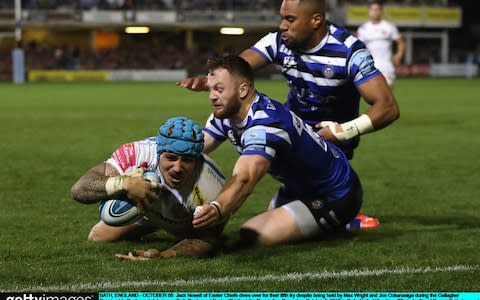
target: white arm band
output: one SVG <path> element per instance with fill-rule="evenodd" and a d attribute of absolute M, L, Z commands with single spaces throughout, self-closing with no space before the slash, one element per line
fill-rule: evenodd
<path fill-rule="evenodd" d="M 364 114 L 363 114 L 357 118 L 347 122 L 340 124 L 344 132 L 347 136 L 350 136 L 346 139 L 350 139 L 356 136 L 374 131 L 374 128 L 371 120 L 368 115 Z"/>
<path fill-rule="evenodd" d="M 327 121 L 323 121 L 319 124 L 323 127 L 328 127 L 337 140 L 342 141 L 346 141 L 351 139 L 359 135 L 367 133 L 374 131 L 374 128 L 371 119 L 366 114 L 362 114 L 361 116 L 353 120 L 340 124 L 343 131 L 337 133 L 336 127 L 338 124 L 337 122 Z"/>
<path fill-rule="evenodd" d="M 108 196 L 110 196 L 118 193 L 122 191 L 123 189 L 123 184 L 126 177 L 126 176 L 122 175 L 124 176 L 117 176 L 109 177 L 106 182 L 105 185 L 105 189 L 107 193 Z"/>

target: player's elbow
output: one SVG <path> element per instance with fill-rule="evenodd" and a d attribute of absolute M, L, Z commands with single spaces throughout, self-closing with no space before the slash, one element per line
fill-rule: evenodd
<path fill-rule="evenodd" d="M 84 198 L 84 192 L 85 188 L 81 181 L 79 179 L 71 188 L 71 195 L 72 199 L 78 202 L 83 203 L 87 203 L 85 199 Z"/>
<path fill-rule="evenodd" d="M 80 202 L 80 198 L 79 196 L 81 193 L 81 188 L 78 181 L 71 187 L 71 195 L 73 200 L 78 201 Z"/>
<path fill-rule="evenodd" d="M 400 117 L 400 111 L 397 103 L 395 101 L 390 110 L 390 118 L 391 122 L 392 122 L 399 119 Z"/>
<path fill-rule="evenodd" d="M 398 104 L 394 97 L 392 96 L 390 100 L 386 102 L 389 104 L 386 106 L 384 110 L 385 114 L 386 125 L 392 123 L 400 117 L 400 112 Z"/>

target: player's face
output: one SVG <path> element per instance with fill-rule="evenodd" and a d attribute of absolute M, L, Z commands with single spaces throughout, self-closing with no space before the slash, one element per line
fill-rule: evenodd
<path fill-rule="evenodd" d="M 179 155 L 174 153 L 165 152 L 160 155 L 159 169 L 162 174 L 166 184 L 172 188 L 176 189 L 180 189 L 188 183 L 193 179 L 196 162 L 196 160 L 194 157 L 190 156 Z"/>
<path fill-rule="evenodd" d="M 299 1 L 285 0 L 282 3 L 280 10 L 281 21 L 279 27 L 282 39 L 287 47 L 291 49 L 303 49 L 305 50 L 310 49 L 316 46 L 316 42 L 314 36 L 313 15 L 307 11 L 309 6 L 303 6 L 299 5 Z"/>
<path fill-rule="evenodd" d="M 209 88 L 209 96 L 212 106 L 212 111 L 215 117 L 222 119 L 227 118 L 233 118 L 239 113 L 241 106 L 241 102 L 237 83 L 231 75 L 226 69 L 220 68 L 210 72 L 207 77 L 207 85 Z"/>
<path fill-rule="evenodd" d="M 369 12 L 368 10 L 370 20 L 375 21 L 380 21 L 382 16 L 382 8 L 380 5 L 376 4 L 373 4 L 369 6 Z"/>

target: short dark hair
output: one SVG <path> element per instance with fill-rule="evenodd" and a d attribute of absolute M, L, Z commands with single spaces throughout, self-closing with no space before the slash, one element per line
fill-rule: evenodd
<path fill-rule="evenodd" d="M 383 7 L 385 1 L 381 0 L 369 0 L 368 2 L 368 6 L 374 5 L 375 4 L 381 6 L 379 7 Z"/>
<path fill-rule="evenodd" d="M 208 71 L 209 72 L 219 68 L 223 68 L 227 70 L 230 74 L 242 77 L 247 80 L 252 86 L 254 82 L 254 73 L 249 63 L 242 58 L 238 56 L 234 55 L 227 55 L 225 56 L 220 56 L 209 59 L 207 63 Z"/>
<path fill-rule="evenodd" d="M 313 8 L 315 10 L 314 13 L 325 13 L 326 7 L 325 0 L 299 0 L 299 4 L 310 4 Z"/>

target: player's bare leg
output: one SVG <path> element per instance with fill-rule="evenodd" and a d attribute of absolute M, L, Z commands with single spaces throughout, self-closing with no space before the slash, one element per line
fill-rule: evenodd
<path fill-rule="evenodd" d="M 295 241 L 302 238 L 302 234 L 298 225 L 294 217 L 284 208 L 280 207 L 280 208 L 273 209 L 256 216 L 244 223 L 241 228 L 244 233 L 250 231 L 256 233 L 256 241 L 261 244 L 266 245 L 270 245 Z"/>

